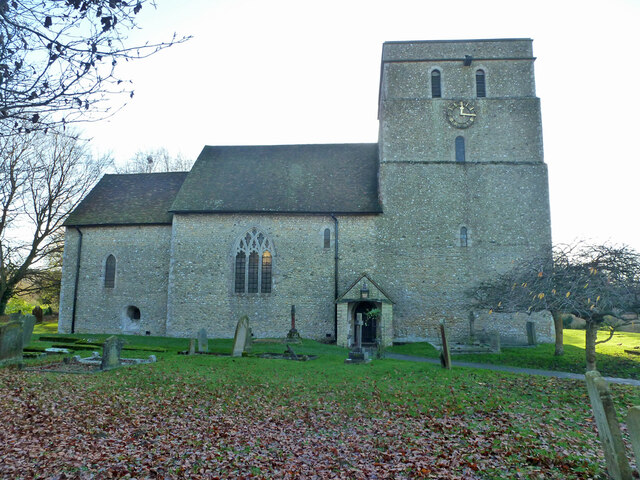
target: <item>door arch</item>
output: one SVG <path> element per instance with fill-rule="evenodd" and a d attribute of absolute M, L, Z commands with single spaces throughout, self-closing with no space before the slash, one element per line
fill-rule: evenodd
<path fill-rule="evenodd" d="M 353 321 L 352 323 L 354 327 L 353 333 L 354 343 L 357 342 L 357 330 L 355 327 L 355 322 L 358 313 L 361 313 L 363 322 L 362 331 L 362 344 L 375 344 L 377 337 L 377 320 L 374 318 L 368 319 L 366 314 L 379 306 L 374 302 L 368 301 L 359 301 L 353 310 Z"/>

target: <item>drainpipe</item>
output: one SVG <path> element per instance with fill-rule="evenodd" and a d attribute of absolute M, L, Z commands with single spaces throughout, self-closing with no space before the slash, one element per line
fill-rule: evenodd
<path fill-rule="evenodd" d="M 334 337 L 337 339 L 338 313 L 336 301 L 338 296 L 338 272 L 339 274 L 338 261 L 339 248 L 338 239 L 338 220 L 334 214 L 331 214 L 331 217 L 334 221 L 334 232 L 335 236 L 334 241 L 335 252 L 334 257 Z"/>
<path fill-rule="evenodd" d="M 71 331 L 72 334 L 75 333 L 76 309 L 77 301 L 77 295 L 79 279 L 79 275 L 81 254 L 83 234 L 79 228 L 75 226 L 75 228 L 79 234 L 78 250 L 77 257 L 76 269 L 74 289 L 73 302 L 72 312 Z"/>

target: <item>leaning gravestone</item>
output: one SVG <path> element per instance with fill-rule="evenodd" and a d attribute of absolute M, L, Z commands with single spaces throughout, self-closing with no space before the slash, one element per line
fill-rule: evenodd
<path fill-rule="evenodd" d="M 21 363 L 23 359 L 22 353 L 23 349 L 23 340 L 24 336 L 23 329 L 23 325 L 22 321 L 11 321 L 5 324 L 0 324 L 0 366 L 18 363 Z"/>
<path fill-rule="evenodd" d="M 440 329 L 442 345 L 442 350 L 440 354 L 440 358 L 442 367 L 447 369 L 451 369 L 451 359 L 450 352 L 445 324 L 444 320 L 440 320 Z"/>
<path fill-rule="evenodd" d="M 535 322 L 531 321 L 527 321 L 526 324 L 527 341 L 528 345 L 537 345 L 536 326 Z"/>
<path fill-rule="evenodd" d="M 629 409 L 627 419 L 627 425 L 632 445 L 636 459 L 636 465 L 640 465 L 640 406 L 634 406 Z"/>
<path fill-rule="evenodd" d="M 588 371 L 585 376 L 589 395 L 601 443 L 603 447 L 607 466 L 607 470 L 611 478 L 615 480 L 632 480 L 632 473 L 626 455 L 625 448 L 610 391 L 606 382 L 597 371 Z"/>
<path fill-rule="evenodd" d="M 232 354 L 233 357 L 241 357 L 247 343 L 247 338 L 250 337 L 249 320 L 248 316 L 244 315 L 238 322 L 235 332 L 234 340 L 234 344 Z"/>
<path fill-rule="evenodd" d="M 36 317 L 33 315 L 22 315 L 21 319 L 23 323 L 23 348 L 30 343 L 36 321 Z"/>
<path fill-rule="evenodd" d="M 198 352 L 202 353 L 203 352 L 208 352 L 208 344 L 207 331 L 203 328 L 198 331 Z"/>
<path fill-rule="evenodd" d="M 124 341 L 116 336 L 111 336 L 105 340 L 103 347 L 103 351 L 101 365 L 101 370 L 107 370 L 119 367 L 122 347 L 124 346 Z"/>

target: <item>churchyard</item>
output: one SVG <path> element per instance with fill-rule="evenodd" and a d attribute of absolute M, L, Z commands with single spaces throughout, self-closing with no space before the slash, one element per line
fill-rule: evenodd
<path fill-rule="evenodd" d="M 259 358 L 262 352 L 283 353 L 288 346 L 275 340 L 253 343 L 248 356 L 231 357 L 235 342 L 229 339 L 208 339 L 205 353 L 199 353 L 200 342 L 195 342 L 190 356 L 190 340 L 124 335 L 125 342 L 141 350 L 125 350 L 127 357 L 147 357 L 153 349 L 158 362 L 84 375 L 42 373 L 27 370 L 37 362 L 61 361 L 59 357 L 25 361 L 27 369 L 0 368 L 0 414 L 4 422 L 0 434 L 0 478 L 417 478 L 456 479 L 607 479 L 605 461 L 584 382 L 461 368 L 443 369 L 438 365 L 383 359 L 360 365 L 344 364 L 349 350 L 304 339 L 290 346 L 298 356 L 318 357 L 310 362 Z M 610 341 L 610 350 L 599 354 L 598 363 L 604 375 L 638 376 L 640 357 L 620 353 L 640 343 L 640 334 L 622 334 Z M 627 442 L 626 413 L 631 405 L 640 405 L 640 387 L 611 385 L 612 398 Z M 502 349 L 503 362 L 513 363 L 515 357 L 528 359 L 528 367 L 549 369 L 547 344 L 529 348 Z M 581 331 L 565 331 L 565 357 L 557 366 L 563 368 L 573 362 L 579 372 L 585 359 L 579 356 Z M 390 351 L 437 357 L 435 349 L 422 343 L 393 346 Z M 108 335 L 72 335 L 98 344 Z M 496 361 L 497 354 L 472 357 L 473 361 Z M 51 346 L 56 335 L 36 333 L 50 339 L 40 344 Z M 630 444 L 626 453 L 634 468 Z M 615 370 L 621 362 L 625 370 Z"/>

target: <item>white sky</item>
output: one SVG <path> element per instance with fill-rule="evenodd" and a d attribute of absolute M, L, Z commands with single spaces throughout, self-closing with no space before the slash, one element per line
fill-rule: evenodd
<path fill-rule="evenodd" d="M 134 35 L 136 41 L 168 39 L 174 32 L 195 37 L 187 43 L 170 48 L 149 59 L 125 65 L 119 74 L 134 81 L 135 95 L 128 105 L 111 119 L 84 127 L 98 153 L 112 152 L 117 164 L 128 160 L 136 151 L 165 147 L 172 153 L 195 159 L 204 145 L 238 145 L 377 142 L 377 104 L 381 50 L 383 41 L 529 37 L 534 39 L 537 93 L 542 103 L 545 160 L 549 167 L 553 240 L 557 243 L 581 239 L 629 244 L 640 251 L 640 216 L 637 212 L 639 157 L 635 142 L 640 124 L 640 43 L 639 36 L 640 0 L 577 1 L 461 0 L 319 0 L 157 0 L 157 10 L 143 9 L 140 19 L 143 29 Z"/>

